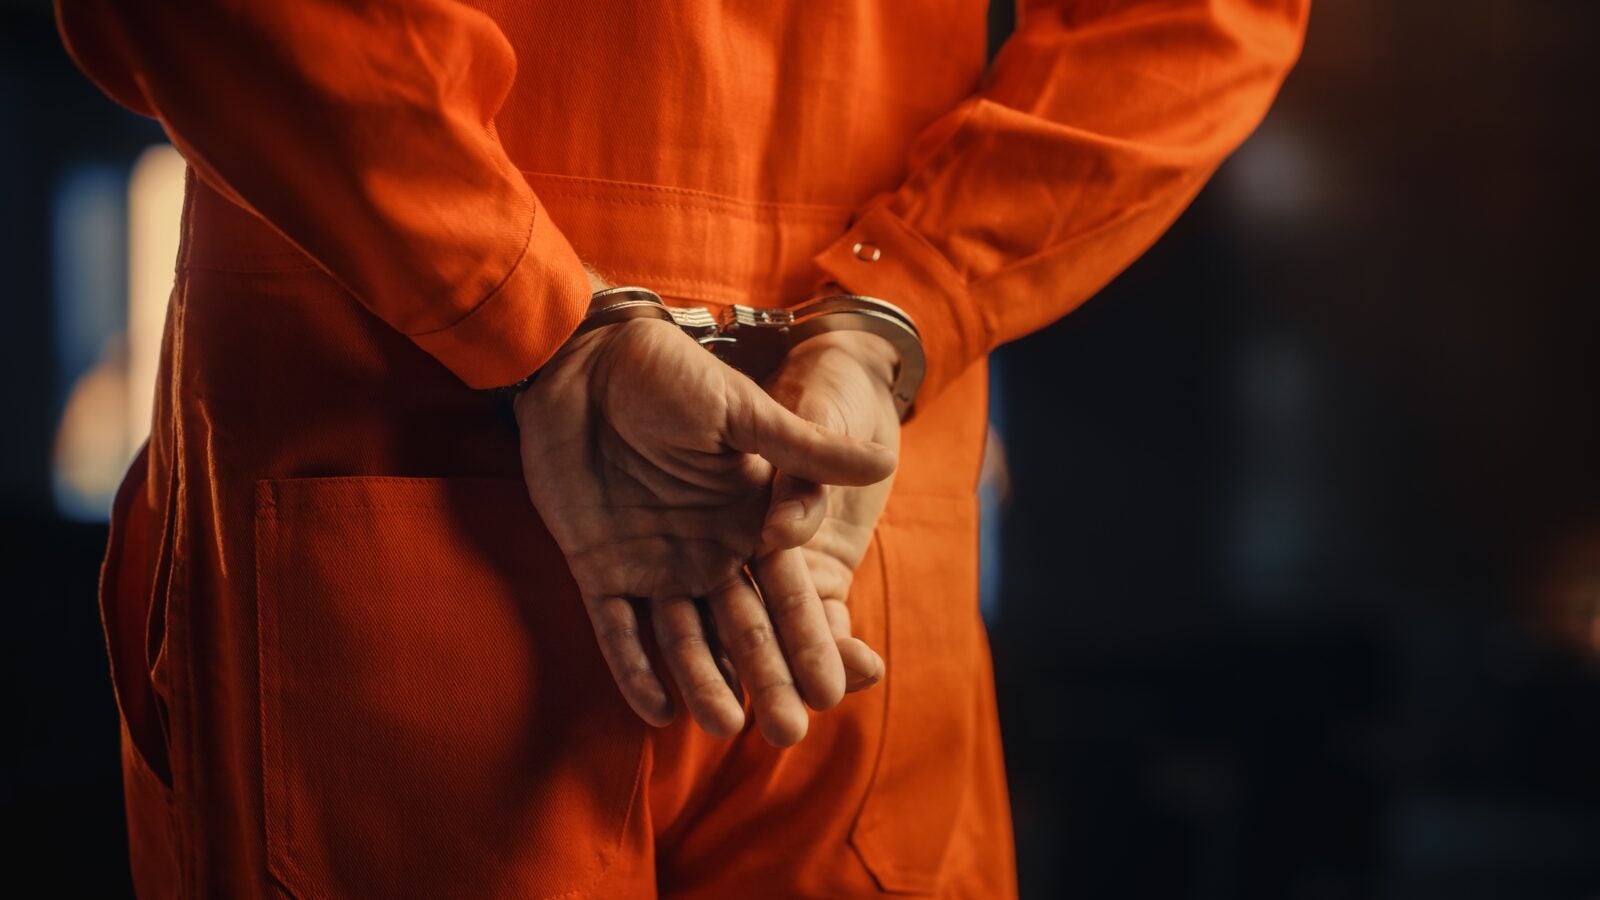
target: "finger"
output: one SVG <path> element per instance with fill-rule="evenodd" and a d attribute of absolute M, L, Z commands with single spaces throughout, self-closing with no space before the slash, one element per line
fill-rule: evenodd
<path fill-rule="evenodd" d="M 798 416 L 778 403 L 748 379 L 734 378 L 729 381 L 734 387 L 728 417 L 728 442 L 734 449 L 760 455 L 779 469 L 797 477 L 825 484 L 860 486 L 878 483 L 893 473 L 896 460 L 895 451 L 876 443 L 859 440 L 831 431 Z"/>
<path fill-rule="evenodd" d="M 837 706 L 845 692 L 846 678 L 837 643 L 801 552 L 790 548 L 757 558 L 752 567 L 770 619 L 777 629 L 790 670 L 804 699 L 813 709 L 824 710 Z"/>
<path fill-rule="evenodd" d="M 744 725 L 743 710 L 714 658 L 701 619 L 700 611 L 693 600 L 687 597 L 655 602 L 652 608 L 652 620 L 657 643 L 664 661 L 689 711 L 699 725 L 712 737 L 725 738 L 737 733 Z"/>
<path fill-rule="evenodd" d="M 813 537 L 821 526 L 827 511 L 826 486 L 780 473 L 773 478 L 772 497 L 762 534 L 764 552 L 803 546 Z"/>
<path fill-rule="evenodd" d="M 673 702 L 654 670 L 641 641 L 637 617 L 629 601 L 621 597 L 602 597 L 584 601 L 603 656 L 619 689 L 630 706 L 643 720 L 655 727 L 663 727 L 671 723 L 675 714 Z"/>
<path fill-rule="evenodd" d="M 845 637 L 837 643 L 846 674 L 845 693 L 853 693 L 869 689 L 881 681 L 886 671 L 886 666 L 880 655 L 864 642 L 854 637 Z"/>
<path fill-rule="evenodd" d="M 823 604 L 832 633 L 837 643 L 846 676 L 846 693 L 852 693 L 867 689 L 877 684 L 882 678 L 886 670 L 885 662 L 868 644 L 852 635 L 849 612 L 846 604 L 837 600 L 824 600 Z"/>
<path fill-rule="evenodd" d="M 716 631 L 722 644 L 730 653 L 741 680 L 749 694 L 757 725 L 766 741 L 777 747 L 791 746 L 804 737 L 808 724 L 808 716 L 783 655 L 769 616 L 753 586 L 742 577 L 712 594 L 709 599 Z"/>

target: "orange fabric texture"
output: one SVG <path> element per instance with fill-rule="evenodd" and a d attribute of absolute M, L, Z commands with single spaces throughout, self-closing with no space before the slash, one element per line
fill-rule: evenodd
<path fill-rule="evenodd" d="M 1013 895 L 1010 830 L 987 647 L 976 611 L 976 481 L 984 443 L 987 352 L 1070 311 L 1152 244 L 1263 114 L 1300 47 L 1305 0 L 1023 0 L 1016 33 L 985 72 L 983 3 L 972 0 L 781 0 L 752 4 L 394 0 L 58 0 L 60 28 L 78 63 L 114 98 L 161 121 L 193 167 L 151 439 L 118 496 L 101 597 L 120 708 L 135 881 L 144 896 L 491 897 Z M 818 717 L 800 747 L 776 752 L 753 733 L 713 742 L 684 722 L 653 732 L 631 717 L 606 675 L 562 559 L 519 484 L 515 434 L 478 388 L 514 382 L 540 366 L 575 327 L 589 293 L 581 259 L 618 282 L 653 286 L 673 303 L 787 305 L 827 278 L 906 307 L 925 334 L 930 371 L 905 437 L 895 489 L 850 598 L 858 630 L 887 660 L 885 683 Z"/>

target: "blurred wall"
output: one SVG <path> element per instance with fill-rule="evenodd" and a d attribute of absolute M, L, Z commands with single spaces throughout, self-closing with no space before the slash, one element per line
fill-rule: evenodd
<path fill-rule="evenodd" d="M 70 385 L 59 382 L 56 334 L 52 202 L 65 173 L 98 164 L 125 173 L 143 147 L 162 138 L 159 128 L 124 111 L 102 96 L 74 69 L 56 39 L 48 3 L 5 0 L 0 3 L 0 267 L 6 274 L 4 330 L 0 330 L 0 566 L 4 624 L 0 629 L 0 679 L 4 680 L 5 738 L 0 744 L 0 815 L 9 835 L 0 854 L 17 887 L 30 883 L 50 884 L 60 896 L 117 897 L 126 891 L 126 848 L 120 805 L 117 724 L 95 604 L 98 565 L 105 539 L 105 526 L 68 521 L 57 514 L 52 501 L 51 460 L 57 422 Z"/>
<path fill-rule="evenodd" d="M 1063 323 L 998 354 L 1014 495 L 1003 524 L 1007 588 L 994 634 L 1026 892 L 1031 896 L 1570 898 L 1600 896 L 1600 752 L 1594 623 L 1600 616 L 1600 309 L 1591 247 L 1597 152 L 1588 44 L 1600 22 L 1600 6 L 1583 2 L 1324 0 L 1315 4 L 1306 56 L 1262 130 L 1229 163 L 1172 233 L 1117 283 Z"/>

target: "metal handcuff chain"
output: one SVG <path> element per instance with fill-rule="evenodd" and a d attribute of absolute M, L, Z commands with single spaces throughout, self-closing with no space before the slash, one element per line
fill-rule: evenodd
<path fill-rule="evenodd" d="M 638 318 L 652 318 L 670 321 L 724 361 L 759 383 L 775 372 L 795 345 L 821 334 L 842 331 L 860 331 L 879 335 L 895 348 L 898 358 L 891 390 L 901 420 L 908 416 L 927 369 L 920 333 L 908 314 L 893 304 L 877 298 L 844 293 L 821 296 L 792 307 L 774 309 L 733 304 L 715 315 L 706 307 L 668 307 L 655 292 L 635 285 L 602 290 L 592 296 L 590 310 L 575 332 L 574 337 L 603 326 Z M 516 392 L 533 381 L 537 374 L 499 391 Z"/>

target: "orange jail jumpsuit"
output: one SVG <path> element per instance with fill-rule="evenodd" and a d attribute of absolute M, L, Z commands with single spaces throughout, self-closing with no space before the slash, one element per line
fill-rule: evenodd
<path fill-rule="evenodd" d="M 1022 0 L 1016 32 L 986 72 L 983 0 L 582 0 L 57 0 L 60 28 L 79 65 L 115 99 L 160 121 L 191 167 L 150 440 L 118 493 L 101 599 L 119 705 L 133 874 L 142 897 L 848 897 L 894 894 L 1000 898 L 1015 893 L 1012 845 L 988 651 L 978 614 L 975 485 L 985 438 L 986 353 L 1069 312 L 1150 246 L 1262 116 L 1300 48 L 1306 0 Z M 589 297 L 582 259 L 617 282 L 650 285 L 676 304 L 794 304 L 825 278 L 904 306 L 922 329 L 930 362 L 891 498 L 849 598 L 858 633 L 886 657 L 886 681 L 815 718 L 800 746 L 776 751 L 750 729 L 728 742 L 709 739 L 687 720 L 654 732 L 631 714 L 608 677 L 565 564 L 521 486 L 515 433 L 483 388 L 514 382 L 540 366 L 575 327 Z"/>

